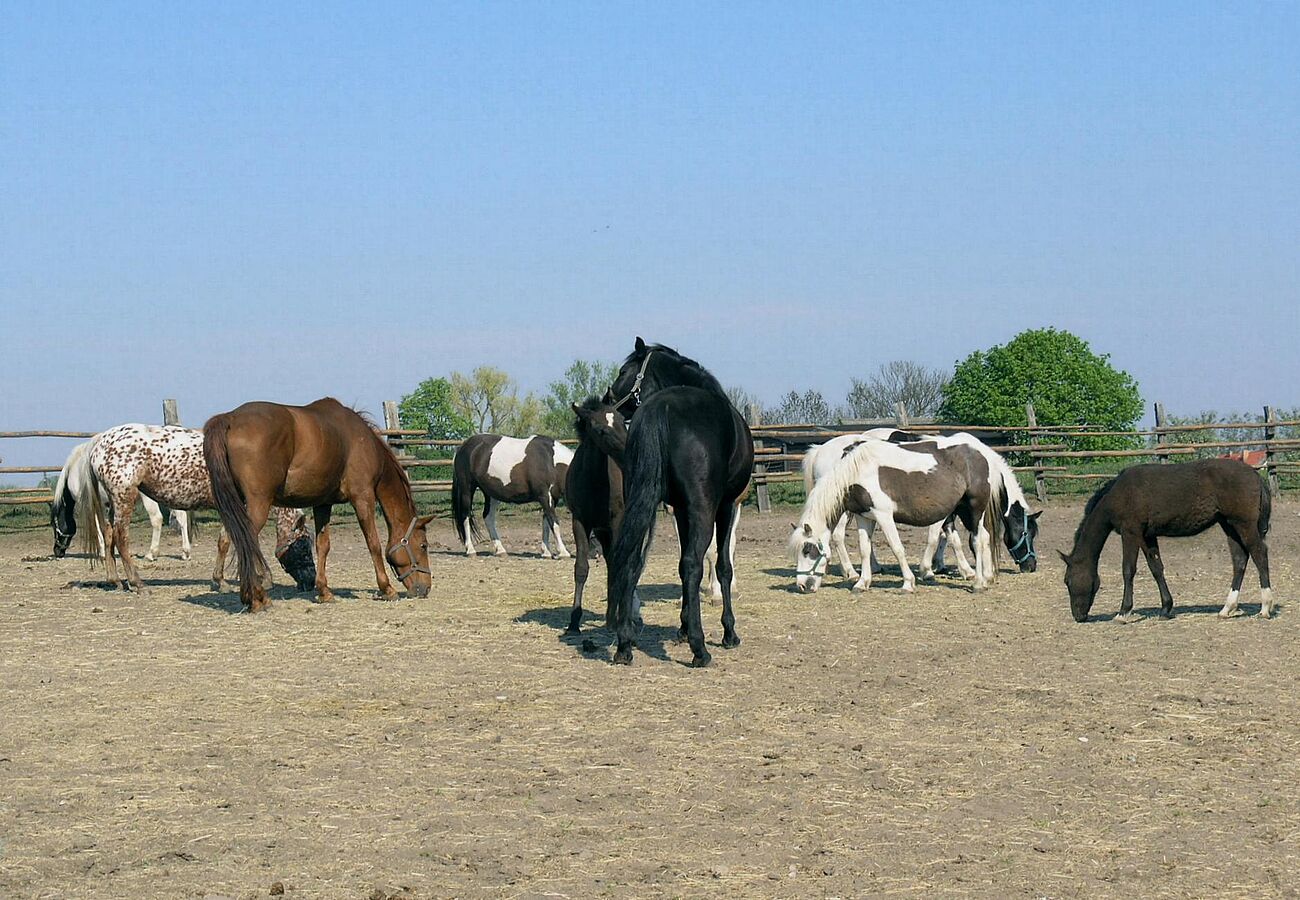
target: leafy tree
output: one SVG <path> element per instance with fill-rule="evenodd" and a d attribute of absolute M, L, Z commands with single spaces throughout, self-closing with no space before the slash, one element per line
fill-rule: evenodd
<path fill-rule="evenodd" d="M 763 422 L 771 424 L 808 424 L 825 425 L 834 424 L 838 417 L 838 411 L 832 409 L 820 392 L 812 389 L 801 394 L 794 390 L 785 395 L 778 405 L 763 412 Z"/>
<path fill-rule="evenodd" d="M 544 400 L 545 409 L 542 421 L 543 433 L 556 437 L 565 438 L 575 436 L 572 426 L 573 415 L 571 404 L 580 403 L 589 396 L 602 396 L 613 382 L 619 368 L 617 364 L 594 360 L 577 359 L 565 371 L 562 378 L 549 384 L 550 392 Z"/>
<path fill-rule="evenodd" d="M 413 392 L 402 397 L 399 404 L 399 414 L 403 427 L 426 430 L 431 437 L 438 439 L 463 439 L 472 433 L 473 425 L 456 407 L 453 401 L 452 385 L 447 378 L 428 378 L 421 382 Z"/>
<path fill-rule="evenodd" d="M 1106 354 L 1097 355 L 1084 340 L 1066 331 L 1049 328 L 1022 332 L 1006 344 L 976 352 L 957 364 L 938 414 L 949 422 L 1019 428 L 1027 425 L 1026 403 L 1034 403 L 1038 425 L 1089 425 L 1101 430 L 1131 429 L 1141 415 L 1143 407 L 1137 383 L 1129 374 L 1114 367 Z M 1104 449 L 1136 446 L 1132 438 L 1076 439 L 1069 442 L 1080 449 Z"/>
<path fill-rule="evenodd" d="M 518 387 L 506 372 L 489 366 L 477 367 L 469 376 L 457 372 L 451 373 L 450 380 L 452 404 L 458 413 L 469 421 L 474 431 L 523 436 L 538 430 L 544 410 L 541 402 L 531 393 L 520 398 Z"/>
<path fill-rule="evenodd" d="M 895 416 L 897 403 L 902 402 L 910 416 L 923 417 L 933 416 L 941 405 L 949 377 L 946 373 L 911 361 L 899 360 L 881 365 L 877 371 L 865 380 L 854 378 L 846 400 L 848 410 L 854 418 L 882 418 Z"/>

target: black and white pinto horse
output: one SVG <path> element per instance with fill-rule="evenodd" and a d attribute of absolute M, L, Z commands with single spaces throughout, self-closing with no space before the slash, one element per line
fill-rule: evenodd
<path fill-rule="evenodd" d="M 624 481 L 622 467 L 628 432 L 625 420 L 616 408 L 593 396 L 579 405 L 571 405 L 576 417 L 574 425 L 579 441 L 566 479 L 565 498 L 571 515 L 574 539 L 575 583 L 573 604 L 568 632 L 579 633 L 583 609 L 583 593 L 589 573 L 593 538 L 608 552 L 620 527 L 624 508 Z M 721 585 L 717 577 L 714 542 L 706 554 L 705 562 L 713 597 L 722 598 Z M 607 583 L 610 570 L 607 565 Z"/>
<path fill-rule="evenodd" d="M 793 527 L 789 546 L 797 561 L 797 586 L 805 592 L 823 577 L 830 554 L 831 530 L 845 512 L 869 516 L 877 522 L 899 564 L 905 592 L 914 591 L 915 580 L 897 529 L 897 523 L 919 526 L 941 524 L 954 512 L 974 538 L 976 560 L 974 590 L 985 590 L 996 575 L 996 543 L 1002 539 L 1002 479 L 991 476 L 988 462 L 978 450 L 966 443 L 939 444 L 935 438 L 904 444 L 868 439 L 857 446 L 826 476 L 819 480 L 807 497 L 799 524 Z M 937 548 L 937 532 L 932 528 L 926 557 Z M 870 588 L 870 566 L 866 566 L 859 583 Z"/>
<path fill-rule="evenodd" d="M 507 552 L 496 528 L 496 514 L 500 503 L 540 503 L 543 514 L 541 553 L 542 558 L 570 558 L 560 534 L 555 506 L 563 499 L 567 473 L 574 452 L 554 438 L 536 435 L 520 438 L 489 434 L 476 434 L 462 443 L 454 455 L 452 501 L 454 525 L 458 536 L 465 546 L 467 556 L 477 556 L 473 539 L 487 540 L 472 513 L 475 492 L 480 489 L 485 496 L 484 519 L 497 556 L 506 556 Z"/>
<path fill-rule="evenodd" d="M 89 452 L 94 438 L 73 448 L 68 457 L 56 483 L 51 510 L 51 522 L 54 535 L 53 544 L 53 557 L 64 558 L 77 532 L 78 524 L 77 497 L 83 495 L 91 480 Z M 154 562 L 159 551 L 164 518 L 160 505 L 147 495 L 141 494 L 139 498 L 151 525 L 151 543 L 145 559 Z M 172 521 L 178 526 L 182 544 L 181 558 L 189 561 L 191 553 L 191 536 L 188 511 L 172 509 Z M 96 521 L 94 551 L 102 558 L 105 548 L 105 540 Z M 107 509 L 111 501 L 106 491 L 101 488 L 100 502 Z"/>
<path fill-rule="evenodd" d="M 681 545 L 679 568 L 683 594 L 680 635 L 690 642 L 694 666 L 706 666 L 712 658 L 706 648 L 700 610 L 700 588 L 707 549 L 716 538 L 718 549 L 716 568 L 722 591 L 723 648 L 740 645 L 732 605 L 735 533 L 740 503 L 749 485 L 754 457 L 751 431 L 714 376 L 696 362 L 663 345 L 648 345 L 638 336 L 633 353 L 624 362 L 605 399 L 631 421 L 624 456 L 625 515 L 609 556 L 611 575 L 608 618 L 618 637 L 613 662 L 630 665 L 637 626 L 635 589 L 643 571 L 658 505 L 665 501 L 672 506 Z"/>

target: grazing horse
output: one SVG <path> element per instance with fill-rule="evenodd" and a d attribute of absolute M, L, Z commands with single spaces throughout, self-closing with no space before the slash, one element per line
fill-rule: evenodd
<path fill-rule="evenodd" d="M 427 596 L 431 585 L 426 528 L 433 516 L 418 516 L 409 480 L 393 451 L 363 416 L 332 398 L 324 398 L 302 407 L 255 401 L 208 419 L 203 431 L 203 450 L 217 507 L 239 555 L 241 601 L 254 613 L 270 606 L 259 575 L 268 569 L 256 540 L 273 504 L 313 508 L 318 562 L 315 583 L 319 603 L 335 600 L 326 580 L 326 562 L 330 545 L 329 525 L 333 503 L 351 502 L 366 540 L 380 590 L 388 600 L 398 596 L 385 571 L 385 558 L 407 590 L 418 597 Z M 388 525 L 387 552 L 379 542 L 375 519 L 375 501 L 381 506 Z"/>
<path fill-rule="evenodd" d="M 216 507 L 202 451 L 203 433 L 178 426 L 161 426 L 132 423 L 106 430 L 93 438 L 87 455 L 88 473 L 76 502 L 87 552 L 94 552 L 94 533 L 110 535 L 105 558 L 111 582 L 118 582 L 112 549 L 121 557 L 125 576 L 120 585 L 139 588 L 143 585 L 129 553 L 129 523 L 137 497 L 149 497 L 170 506 L 175 512 Z M 316 578 L 303 517 L 294 509 L 276 509 L 277 556 L 300 590 L 307 590 Z M 229 540 L 224 530 L 218 539 L 217 554 L 212 580 L 216 590 L 224 589 L 224 566 Z M 112 523 L 106 522 L 106 509 Z"/>
<path fill-rule="evenodd" d="M 884 440 L 896 443 L 916 440 L 918 435 L 889 428 L 879 428 L 853 435 L 840 436 L 810 448 L 803 457 L 802 468 L 806 495 L 810 493 L 817 482 L 831 472 L 849 452 L 866 440 Z M 853 565 L 845 540 L 849 513 L 845 511 L 832 530 L 831 541 L 832 552 L 837 554 L 844 577 L 858 582 L 859 573 Z M 858 534 L 859 551 L 864 568 L 868 566 L 873 575 L 881 571 L 871 540 L 876 523 L 869 516 L 855 515 Z M 942 533 L 933 556 L 922 560 L 922 579 L 927 580 L 933 578 L 933 563 L 942 564 L 949 535 L 955 535 L 954 527 L 951 519 L 930 527 L 940 529 Z M 952 544 L 961 574 L 968 579 L 975 574 L 966 559 L 959 542 L 954 540 Z M 821 575 L 814 573 L 810 578 L 811 592 L 815 592 L 820 585 Z M 855 584 L 855 590 L 862 590 L 860 586 Z"/>
<path fill-rule="evenodd" d="M 995 542 L 1001 538 L 1001 480 L 991 478 L 988 463 L 976 449 L 964 444 L 941 446 L 931 439 L 904 444 L 869 439 L 854 449 L 808 493 L 799 524 L 793 527 L 789 546 L 797 561 L 797 586 L 800 591 L 816 590 L 830 555 L 828 544 L 832 528 L 845 511 L 875 518 L 898 561 L 904 580 L 903 591 L 914 591 L 915 578 L 907 562 L 896 523 L 923 526 L 941 524 L 954 512 L 974 538 L 976 555 L 974 591 L 986 589 L 996 573 Z M 937 543 L 937 532 L 932 528 L 924 558 L 932 555 Z M 859 583 L 863 589 L 870 587 L 870 568 L 865 566 Z"/>
<path fill-rule="evenodd" d="M 74 447 L 68 457 L 56 483 L 51 508 L 51 523 L 54 535 L 52 552 L 55 559 L 64 557 L 77 532 L 78 513 L 77 498 L 91 477 L 89 466 L 89 451 L 92 441 L 87 441 Z M 152 531 L 150 547 L 144 558 L 150 561 L 157 559 L 164 519 L 159 503 L 141 493 L 140 501 L 149 519 Z M 191 554 L 191 537 L 188 512 L 184 510 L 172 510 L 173 520 L 178 526 L 182 544 L 181 559 L 188 560 Z M 96 536 L 93 553 L 102 557 L 105 550 L 104 536 L 96 524 Z M 101 491 L 101 502 L 106 508 L 110 500 Z"/>
<path fill-rule="evenodd" d="M 631 421 L 624 456 L 625 513 L 607 560 L 611 571 L 608 618 L 618 637 L 613 662 L 630 665 L 636 629 L 635 589 L 643 570 L 658 505 L 665 500 L 672 506 L 681 545 L 679 568 L 683 594 L 680 635 L 689 641 L 695 667 L 710 663 L 701 620 L 700 589 L 705 555 L 712 540 L 718 545 L 716 570 L 722 589 L 723 648 L 739 646 L 732 603 L 735 534 L 740 503 L 749 485 L 754 457 L 751 431 L 714 376 L 696 362 L 663 345 L 648 345 L 639 337 L 606 395 L 606 401 Z"/>
<path fill-rule="evenodd" d="M 471 513 L 475 491 L 480 489 L 485 496 L 484 519 L 497 556 L 506 556 L 507 552 L 496 529 L 496 514 L 500 503 L 539 502 L 543 513 L 541 556 L 552 559 L 552 536 L 556 547 L 554 556 L 567 559 L 570 555 L 560 536 L 556 505 L 563 498 L 567 473 L 574 452 L 554 438 L 534 435 L 523 439 L 491 434 L 476 434 L 462 443 L 454 455 L 452 501 L 454 525 L 469 557 L 477 556 L 472 539 L 486 540 Z"/>
<path fill-rule="evenodd" d="M 1204 459 L 1181 463 L 1144 464 L 1128 468 L 1100 488 L 1088 501 L 1070 554 L 1060 553 L 1066 565 L 1065 581 L 1070 597 L 1072 615 L 1077 622 L 1086 621 L 1099 587 L 1098 559 L 1110 532 L 1119 532 L 1122 540 L 1124 591 L 1119 617 L 1122 622 L 1132 619 L 1133 588 L 1138 550 L 1143 553 L 1160 592 L 1163 618 L 1173 617 L 1173 599 L 1165 579 L 1157 538 L 1193 536 L 1218 523 L 1227 536 L 1233 564 L 1232 585 L 1219 617 L 1228 618 L 1235 612 L 1248 558 L 1255 563 L 1261 585 L 1261 618 L 1271 617 L 1273 606 L 1265 538 L 1270 525 L 1271 497 L 1268 486 L 1250 466 L 1230 459 Z"/>

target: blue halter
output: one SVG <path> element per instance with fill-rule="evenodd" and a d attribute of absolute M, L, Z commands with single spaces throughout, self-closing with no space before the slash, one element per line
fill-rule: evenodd
<path fill-rule="evenodd" d="M 1008 549 L 1014 561 L 1018 564 L 1027 561 L 1032 558 L 1036 560 L 1036 553 L 1030 541 L 1030 535 L 1029 524 L 1030 518 L 1026 508 L 1022 504 L 1023 525 L 1022 534 L 1019 540 Z M 1026 555 L 1022 558 L 1016 558 L 1016 551 L 1023 546 L 1027 549 Z"/>

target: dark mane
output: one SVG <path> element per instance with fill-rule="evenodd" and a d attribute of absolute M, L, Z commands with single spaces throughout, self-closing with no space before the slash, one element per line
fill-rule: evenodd
<path fill-rule="evenodd" d="M 669 356 L 683 367 L 681 373 L 683 383 L 689 386 L 698 387 L 726 397 L 726 392 L 716 377 L 696 361 L 681 354 L 673 348 L 660 344 L 647 344 L 646 353 L 654 352 Z M 633 352 L 624 361 L 623 366 L 645 359 L 643 355 Z"/>
<path fill-rule="evenodd" d="M 1089 499 L 1085 506 L 1084 514 L 1076 528 L 1075 541 L 1077 543 L 1083 528 L 1084 524 L 1096 507 L 1104 497 L 1113 487 L 1118 480 L 1118 476 L 1103 483 Z"/>
<path fill-rule="evenodd" d="M 412 509 L 418 512 L 408 474 L 400 462 L 395 451 L 380 432 L 380 427 L 368 412 L 354 407 L 346 407 L 370 427 L 376 442 L 386 457 L 387 465 L 396 470 L 399 482 L 407 500 L 411 503 Z"/>

